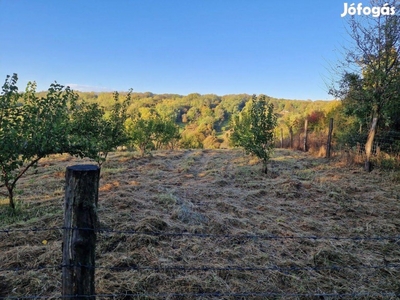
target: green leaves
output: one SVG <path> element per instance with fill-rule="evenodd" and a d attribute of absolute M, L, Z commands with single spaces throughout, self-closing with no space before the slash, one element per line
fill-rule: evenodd
<path fill-rule="evenodd" d="M 10 206 L 14 209 L 13 190 L 18 180 L 31 166 L 35 166 L 40 159 L 49 155 L 59 153 L 66 153 L 94 159 L 100 164 L 105 161 L 108 152 L 128 141 L 124 122 L 127 118 L 127 109 L 130 103 L 131 90 L 124 101 L 119 103 L 118 92 L 114 96 L 114 102 L 110 114 L 106 116 L 104 108 L 96 103 L 89 104 L 85 102 L 78 102 L 78 95 L 68 87 L 55 83 L 51 84 L 46 95 L 42 97 L 37 96 L 35 82 L 29 82 L 24 93 L 19 93 L 17 85 L 18 76 L 14 73 L 13 76 L 7 76 L 0 95 L 0 179 L 7 189 L 9 194 Z"/>
<path fill-rule="evenodd" d="M 163 147 L 169 146 L 169 148 L 173 148 L 180 136 L 179 131 L 179 127 L 175 124 L 174 119 L 162 118 L 158 113 L 154 112 L 145 118 L 140 113 L 131 118 L 128 122 L 127 126 L 131 142 L 134 146 L 138 148 L 143 157 L 149 150 L 155 149 L 153 148 L 159 149 Z"/>
<path fill-rule="evenodd" d="M 267 163 L 270 157 L 270 155 L 273 149 L 273 131 L 277 124 L 277 117 L 273 112 L 273 105 L 267 102 L 264 94 L 257 98 L 254 94 L 252 100 L 248 102 L 243 110 L 239 114 L 234 116 L 232 121 L 233 131 L 231 138 L 231 142 L 233 146 L 243 147 L 247 153 L 255 155 L 263 160 L 265 174 L 267 171 Z"/>
<path fill-rule="evenodd" d="M 372 121 L 375 117 L 379 119 L 378 127 L 386 131 L 399 126 L 400 105 L 400 62 L 399 58 L 400 44 L 400 16 L 395 14 L 391 16 L 381 16 L 376 18 L 369 16 L 363 16 L 359 18 L 350 18 L 348 22 L 349 46 L 344 49 L 345 59 L 339 63 L 338 69 L 340 80 L 330 90 L 330 94 L 343 101 L 344 113 L 356 117 L 361 127 L 366 129 L 372 125 Z M 386 1 L 379 0 L 376 4 L 388 4 L 393 7 L 400 8 L 399 2 L 394 0 Z"/>
<path fill-rule="evenodd" d="M 2 88 L 2 93 L 0 97 L 0 162 L 1 170 L 0 179 L 7 182 L 12 178 L 11 171 L 21 165 L 23 161 L 21 159 L 19 153 L 23 151 L 24 147 L 24 132 L 21 125 L 23 118 L 23 114 L 18 102 L 20 96 L 18 92 L 18 89 L 15 85 L 18 79 L 16 73 L 12 77 L 8 76 Z"/>
<path fill-rule="evenodd" d="M 46 96 L 40 98 L 36 96 L 36 83 L 29 82 L 24 93 L 18 93 L 17 81 L 18 79 L 16 73 L 12 77 L 7 76 L 0 98 L 0 168 L 1 173 L 0 178 L 9 192 L 10 207 L 14 207 L 13 198 L 13 190 L 18 180 L 30 167 L 35 165 L 42 158 L 51 154 L 67 152 L 68 146 L 68 129 L 69 123 L 68 108 L 68 104 L 73 103 L 77 97 L 70 89 L 56 83 L 51 85 Z"/>
<path fill-rule="evenodd" d="M 125 122 L 128 117 L 127 110 L 131 100 L 131 89 L 127 95 L 124 101 L 120 104 L 118 91 L 114 93 L 114 103 L 111 108 L 111 112 L 106 117 L 105 109 L 97 103 L 88 103 L 84 101 L 80 103 L 75 103 L 71 110 L 70 139 L 70 148 L 68 152 L 73 155 L 77 155 L 81 157 L 88 157 L 94 159 L 101 165 L 105 160 L 109 152 L 113 150 L 117 147 L 127 143 L 129 139 L 125 126 Z"/>
<path fill-rule="evenodd" d="M 72 155 L 76 155 L 82 157 L 89 157 L 94 159 L 98 159 L 98 154 L 101 148 L 102 138 L 106 121 L 103 119 L 104 113 L 104 109 L 96 103 L 89 104 L 83 101 L 82 103 L 76 104 L 71 110 L 69 130 L 69 147 L 68 152 Z"/>

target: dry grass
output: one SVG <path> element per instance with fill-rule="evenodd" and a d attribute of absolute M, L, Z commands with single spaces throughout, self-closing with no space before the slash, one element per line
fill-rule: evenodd
<path fill-rule="evenodd" d="M 375 170 L 369 174 L 363 172 L 362 167 L 354 166 L 347 167 L 340 161 L 328 161 L 299 152 L 278 149 L 270 164 L 268 176 L 263 174 L 257 160 L 236 150 L 157 151 L 152 157 L 138 158 L 129 153 L 113 153 L 102 170 L 99 200 L 99 216 L 102 227 L 120 231 L 137 231 L 141 234 L 101 233 L 98 237 L 96 265 L 103 267 L 96 270 L 96 292 L 100 294 L 153 293 L 200 293 L 215 292 L 228 293 L 265 292 L 291 294 L 400 292 L 400 268 L 367 268 L 400 263 L 400 178 L 399 173 Z M 0 205 L 0 228 L 26 228 L 59 227 L 63 225 L 62 215 L 64 172 L 66 166 L 82 162 L 65 156 L 59 156 L 42 161 L 40 166 L 20 182 L 18 198 L 23 200 L 15 217 L 7 216 L 7 205 Z M 61 230 L 52 231 L 0 233 L 0 269 L 26 267 L 56 266 L 61 264 Z M 61 282 L 61 269 L 51 269 L 0 272 L 0 297 L 32 295 L 55 297 L 60 296 Z M 245 238 L 240 235 L 252 235 L 342 237 L 369 237 L 398 236 L 391 240 L 280 239 Z M 174 232 L 207 233 L 216 236 L 200 237 L 187 235 L 177 236 L 161 235 Z M 280 267 L 274 270 L 223 270 L 228 266 L 259 268 Z M 292 299 L 313 298 L 286 295 L 272 299 Z M 184 266 L 190 270 L 164 269 L 172 266 Z M 181 295 L 164 299 L 191 299 Z M 358 299 L 377 299 L 377 296 L 365 296 Z M 222 295 L 219 299 L 242 299 Z M 148 270 L 135 270 L 143 267 L 153 267 Z M 158 297 L 148 296 L 141 299 L 154 299 Z M 206 267 L 213 267 L 208 270 L 195 270 Z M 257 299 L 266 298 L 253 296 L 246 298 Z M 345 268 L 335 269 L 331 266 L 340 266 Z M 119 299 L 132 299 L 128 296 Z"/>

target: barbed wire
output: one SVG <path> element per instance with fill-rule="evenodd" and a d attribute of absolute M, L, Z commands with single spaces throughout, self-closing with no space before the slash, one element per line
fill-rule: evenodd
<path fill-rule="evenodd" d="M 146 297 L 168 299 L 172 297 L 184 297 L 189 299 L 199 297 L 211 297 L 215 298 L 228 297 L 300 297 L 312 298 L 320 297 L 341 298 L 339 299 L 348 298 L 371 297 L 399 297 L 400 293 L 396 292 L 371 292 L 337 293 L 290 293 L 268 292 L 239 292 L 235 293 L 213 292 L 204 292 L 202 293 L 127 293 L 105 294 L 81 295 L 66 295 L 57 297 L 51 296 L 16 296 L 0 297 L 0 300 L 17 299 L 70 299 L 79 297 L 80 298 L 91 298 L 95 297 L 100 298 L 133 297 L 139 298 Z"/>
<path fill-rule="evenodd" d="M 172 271 L 170 270 L 179 271 L 259 271 L 263 272 L 270 271 L 279 271 L 285 273 L 296 271 L 325 271 L 330 270 L 338 271 L 347 269 L 354 270 L 371 269 L 369 270 L 384 269 L 400 269 L 400 265 L 398 264 L 375 265 L 371 266 L 358 265 L 352 266 L 347 265 L 343 266 L 334 265 L 328 266 L 307 266 L 303 267 L 295 266 L 281 267 L 276 265 L 267 267 L 253 267 L 231 266 L 220 267 L 208 266 L 195 267 L 185 266 L 140 266 L 136 265 L 128 266 L 97 266 L 77 264 L 71 264 L 65 265 L 61 265 L 30 267 L 20 267 L 4 268 L 0 269 L 0 272 L 17 272 L 38 270 L 51 269 L 73 268 L 78 267 L 78 268 L 97 269 L 105 269 L 113 271 L 125 271 L 129 270 L 140 271 Z"/>
<path fill-rule="evenodd" d="M 79 267 L 93 269 L 106 269 L 112 271 L 151 271 L 160 272 L 164 271 L 193 272 L 214 272 L 224 271 L 259 272 L 272 272 L 276 271 L 286 274 L 303 271 L 308 272 L 317 272 L 351 270 L 382 270 L 395 269 L 396 271 L 400 269 L 400 264 L 370 265 L 350 265 L 342 266 L 338 265 L 324 266 L 277 266 L 277 265 L 262 267 L 224 266 L 203 266 L 197 267 L 178 265 L 156 266 L 140 266 L 136 265 L 118 266 L 95 266 L 76 264 L 60 264 L 60 265 L 29 267 L 19 267 L 1 268 L 0 272 L 14 272 L 37 271 L 48 269 L 58 269 Z M 357 242 L 368 241 L 380 241 L 384 240 L 396 242 L 400 241 L 400 236 L 370 236 L 366 237 L 358 236 L 351 237 L 329 236 L 283 236 L 260 234 L 220 234 L 200 233 L 178 232 L 163 232 L 128 230 L 117 230 L 106 228 L 55 227 L 43 228 L 16 228 L 0 229 L 0 233 L 9 235 L 16 232 L 37 232 L 54 231 L 77 230 L 94 231 L 103 234 L 126 234 L 160 236 L 198 238 L 214 238 L 247 239 L 252 240 L 263 239 L 282 240 L 280 239 L 302 240 L 306 239 L 315 240 L 347 240 Z M 203 297 L 219 298 L 222 297 L 319 297 L 342 298 L 371 297 L 400 297 L 400 293 L 384 291 L 385 292 L 335 293 L 295 293 L 261 292 L 225 293 L 219 292 L 197 293 L 131 293 L 59 296 L 14 296 L 0 297 L 0 300 L 5 299 L 69 299 L 78 297 L 85 298 L 90 298 L 94 297 L 101 298 L 130 297 L 135 298 L 148 297 L 159 298 L 182 297 L 192 298 Z"/>
<path fill-rule="evenodd" d="M 6 234 L 10 234 L 14 232 L 32 232 L 55 231 L 71 230 L 94 231 L 100 233 L 105 233 L 109 234 L 113 233 L 118 234 L 144 235 L 157 236 L 180 237 L 209 238 L 237 238 L 254 240 L 259 239 L 269 239 L 273 240 L 288 239 L 296 240 L 294 239 L 327 240 L 341 240 L 362 241 L 366 241 L 370 240 L 374 241 L 381 240 L 400 240 L 400 235 L 396 236 L 357 236 L 351 237 L 329 236 L 284 236 L 264 234 L 221 234 L 201 233 L 179 232 L 164 232 L 148 231 L 126 230 L 116 230 L 105 228 L 94 228 L 72 227 L 53 227 L 49 228 L 36 228 L 14 229 L 0 229 L 0 233 Z"/>
<path fill-rule="evenodd" d="M 0 272 L 13 272 L 32 271 L 38 271 L 48 269 L 60 269 L 64 266 L 60 265 L 54 265 L 50 266 L 46 266 L 28 267 L 18 267 L 2 268 L 1 267 Z"/>

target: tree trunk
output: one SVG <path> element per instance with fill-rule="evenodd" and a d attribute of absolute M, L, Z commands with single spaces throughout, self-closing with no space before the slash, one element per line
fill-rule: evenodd
<path fill-rule="evenodd" d="M 366 156 L 365 169 L 367 172 L 371 172 L 372 170 L 372 164 L 370 160 L 372 152 L 373 144 L 376 132 L 377 123 L 378 121 L 378 117 L 374 117 L 370 129 L 365 147 Z"/>
<path fill-rule="evenodd" d="M 304 125 L 304 139 L 303 148 L 304 152 L 307 152 L 308 150 L 307 140 L 308 138 L 308 121 L 306 118 Z"/>
<path fill-rule="evenodd" d="M 290 140 L 290 148 L 293 149 L 293 131 L 292 127 L 289 128 Z"/>
<path fill-rule="evenodd" d="M 265 162 L 263 163 L 264 171 L 263 169 L 264 174 L 267 174 L 268 173 L 268 169 L 267 162 Z"/>
<path fill-rule="evenodd" d="M 13 187 L 9 187 L 7 186 L 9 200 L 9 204 L 12 210 L 15 211 L 15 206 L 13 194 Z"/>

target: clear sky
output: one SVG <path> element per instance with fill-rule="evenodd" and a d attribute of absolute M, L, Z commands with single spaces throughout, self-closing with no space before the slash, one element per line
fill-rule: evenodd
<path fill-rule="evenodd" d="M 335 63 L 346 40 L 345 21 L 340 15 L 343 11 L 344 0 L 336 0 L 133 0 L 0 0 L 0 79 L 3 83 L 7 74 L 17 73 L 19 77 L 19 89 L 24 90 L 28 81 L 37 81 L 38 90 L 46 90 L 55 81 L 81 91 L 126 91 L 130 88 L 137 92 L 170 93 L 185 95 L 196 92 L 202 94 L 212 93 L 219 95 L 244 93 L 251 94 L 265 94 L 276 98 L 324 100 L 333 99 L 328 94 L 326 84 L 333 76 L 330 66 Z"/>

